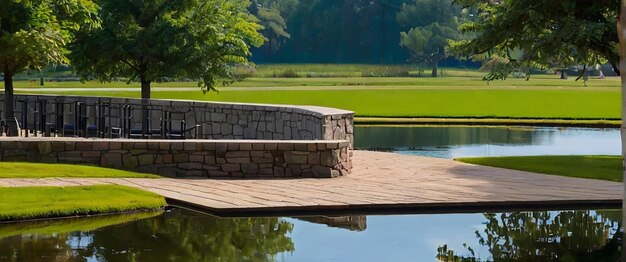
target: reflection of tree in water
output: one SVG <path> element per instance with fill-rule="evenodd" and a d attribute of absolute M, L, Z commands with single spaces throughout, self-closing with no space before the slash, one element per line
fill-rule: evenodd
<path fill-rule="evenodd" d="M 15 247 L 10 250 L 22 253 L 21 257 L 34 259 L 21 259 L 25 261 L 37 261 L 45 257 L 44 261 L 82 260 L 86 258 L 95 258 L 100 261 L 271 261 L 277 253 L 294 250 L 294 243 L 286 235 L 293 230 L 293 224 L 277 218 L 242 218 L 222 219 L 183 211 L 175 209 L 160 216 L 120 225 L 103 228 L 87 233 L 80 232 L 56 235 L 23 235 L 0 240 L 0 254 L 4 254 L 5 242 Z"/>
<path fill-rule="evenodd" d="M 480 244 L 488 249 L 492 257 L 487 260 L 500 261 L 618 261 L 620 256 L 620 237 L 621 224 L 620 211 L 597 212 L 593 211 L 573 211 L 569 212 L 527 212 L 494 214 L 490 213 L 485 214 L 485 228 L 483 232 L 475 231 Z M 482 261 L 476 257 L 472 248 L 468 246 L 469 256 L 459 256 L 445 245 L 439 247 L 437 258 L 441 261 Z"/>

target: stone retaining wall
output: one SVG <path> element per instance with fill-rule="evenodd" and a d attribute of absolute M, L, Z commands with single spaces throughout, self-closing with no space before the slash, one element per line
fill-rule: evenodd
<path fill-rule="evenodd" d="M 16 106 L 19 121 L 25 100 L 29 112 L 38 111 L 38 101 L 46 101 L 46 112 L 50 115 L 55 115 L 56 103 L 66 104 L 65 121 L 72 122 L 71 109 L 71 104 L 77 102 L 87 105 L 87 115 L 92 117 L 87 121 L 94 121 L 98 104 L 121 104 L 130 105 L 137 110 L 132 111 L 131 125 L 135 127 L 141 127 L 142 121 L 142 106 L 147 106 L 152 109 L 150 114 L 151 126 L 157 127 L 162 116 L 161 109 L 172 113 L 173 120 L 185 120 L 187 126 L 201 125 L 200 134 L 196 139 L 235 139 L 268 140 L 348 140 L 352 149 L 353 139 L 353 112 L 339 109 L 311 106 L 299 106 L 211 102 L 151 99 L 143 101 L 139 99 L 100 97 L 68 96 L 36 95 L 16 95 Z M 120 126 L 123 120 L 121 109 L 112 108 L 105 112 L 108 117 L 106 123 L 110 126 Z M 4 94 L 0 94 L 0 111 L 4 108 Z M 27 125 L 35 125 L 30 121 L 36 121 L 31 116 Z M 51 122 L 57 121 L 51 117 L 46 121 Z"/>
<path fill-rule="evenodd" d="M 305 141 L 230 140 L 221 141 L 217 140 L 144 140 L 110 139 L 56 138 L 0 138 L 0 161 L 20 161 L 54 163 L 89 164 L 176 177 L 248 178 L 312 177 L 321 178 L 335 177 L 348 174 L 352 168 L 350 158 L 350 144 L 347 140 Z"/>

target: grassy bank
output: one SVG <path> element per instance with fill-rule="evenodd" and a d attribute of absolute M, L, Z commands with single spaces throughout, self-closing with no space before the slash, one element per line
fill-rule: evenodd
<path fill-rule="evenodd" d="M 555 175 L 583 178 L 597 179 L 620 182 L 623 180 L 622 167 L 622 158 L 619 156 L 525 156 L 523 157 L 498 157 L 476 158 L 460 158 L 455 160 L 467 163 L 532 172 Z"/>
<path fill-rule="evenodd" d="M 23 163 L 19 162 L 0 162 L 0 178 L 37 178 L 60 177 L 71 177 L 94 178 L 158 178 L 159 176 L 150 174 L 131 172 L 121 170 L 106 168 L 91 166 L 60 164 Z"/>
<path fill-rule="evenodd" d="M 524 119 L 502 118 L 397 118 L 375 117 L 356 117 L 354 121 L 356 125 L 470 125 L 493 126 L 528 126 L 573 127 L 585 127 L 608 128 L 619 128 L 621 124 L 621 120 L 614 120 L 592 119 L 588 120 L 566 119 Z"/>
<path fill-rule="evenodd" d="M 0 188 L 0 221 L 5 221 L 72 216 L 88 215 L 93 214 L 122 212 L 143 209 L 158 209 L 166 205 L 164 197 L 151 193 L 127 187 L 112 185 L 100 185 L 98 186 L 60 187 L 34 187 Z"/>

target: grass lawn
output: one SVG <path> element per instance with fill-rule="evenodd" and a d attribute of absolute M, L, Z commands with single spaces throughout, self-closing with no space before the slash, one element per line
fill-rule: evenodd
<path fill-rule="evenodd" d="M 199 91 L 171 91 L 153 92 L 153 98 L 260 103 L 314 105 L 340 108 L 354 111 L 357 116 L 372 117 L 458 117 L 481 118 L 549 118 L 572 119 L 620 119 L 620 94 L 619 90 L 562 89 L 539 89 L 535 90 L 525 89 L 500 89 L 492 88 L 480 90 L 476 89 L 433 89 L 389 90 L 306 90 L 238 91 L 214 93 L 204 95 Z M 140 92 L 113 92 L 109 91 L 91 92 L 74 91 L 76 92 L 55 92 L 66 95 L 115 96 L 122 97 L 140 97 Z"/>
<path fill-rule="evenodd" d="M 504 168 L 525 171 L 563 176 L 585 178 L 597 179 L 620 182 L 623 180 L 622 167 L 622 160 L 621 156 L 524 156 L 522 157 L 498 157 L 476 158 L 460 158 L 455 160 L 463 162 L 480 165 Z"/>
<path fill-rule="evenodd" d="M 95 178 L 157 178 L 161 176 L 149 174 L 132 172 L 114 169 L 91 166 L 60 164 L 23 163 L 19 162 L 0 162 L 0 178 L 35 178 L 58 177 L 72 177 Z"/>
<path fill-rule="evenodd" d="M 371 65 L 280 64 L 276 65 L 258 65 L 256 76 L 220 89 L 219 93 L 213 92 L 203 95 L 195 82 L 175 82 L 153 83 L 153 98 L 233 102 L 315 105 L 347 109 L 354 111 L 358 117 L 424 118 L 524 118 L 547 119 L 620 119 L 620 79 L 616 77 L 601 79 L 590 78 L 586 88 L 582 81 L 574 81 L 574 77 L 564 81 L 553 75 L 533 75 L 530 80 L 512 78 L 488 83 L 482 80 L 483 73 L 475 70 L 445 69 L 447 77 L 361 77 L 355 75 Z M 44 89 L 32 90 L 39 86 L 37 81 L 17 81 L 14 86 L 22 93 L 131 97 L 140 98 L 140 91 L 88 90 L 92 88 L 124 87 L 139 88 L 139 83 L 114 82 L 110 83 L 90 82 L 46 82 Z M 331 75 L 347 75 L 347 77 L 319 77 L 277 78 L 264 76 L 286 69 L 293 69 L 299 72 L 325 72 Z M 45 90 L 47 88 L 82 88 L 71 91 Z M 184 90 L 159 90 L 159 87 L 178 88 L 188 88 Z"/>
<path fill-rule="evenodd" d="M 144 209 L 158 209 L 166 205 L 165 198 L 156 194 L 122 186 L 112 185 L 99 185 L 97 186 L 62 187 L 32 187 L 0 188 L 0 221 L 5 221 L 72 216 L 120 212 Z"/>

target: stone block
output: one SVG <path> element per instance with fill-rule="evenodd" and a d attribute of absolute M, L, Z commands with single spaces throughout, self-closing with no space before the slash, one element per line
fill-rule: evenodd
<path fill-rule="evenodd" d="M 115 142 L 110 142 L 110 146 L 109 144 L 110 150 L 122 150 L 123 146 L 122 147 L 122 142 L 117 142 L 117 141 Z"/>
<path fill-rule="evenodd" d="M 189 170 L 199 170 L 203 169 L 203 164 L 199 163 L 180 163 L 182 164 L 178 164 L 178 167 L 182 169 Z"/>
<path fill-rule="evenodd" d="M 170 147 L 172 151 L 182 151 L 184 149 L 183 142 L 179 141 L 174 141 L 176 142 L 170 142 Z"/>
<path fill-rule="evenodd" d="M 230 158 L 226 158 L 227 163 L 236 163 L 238 164 L 251 163 L 251 159 L 248 157 L 234 157 Z"/>
<path fill-rule="evenodd" d="M 311 172 L 312 172 L 314 177 L 319 178 L 330 178 L 331 176 L 331 170 L 329 167 L 317 166 L 316 165 L 311 167 Z"/>
<path fill-rule="evenodd" d="M 309 153 L 308 152 L 290 151 L 286 151 L 288 152 L 284 152 L 284 157 L 285 161 L 289 164 L 306 164 L 308 161 L 308 157 Z"/>
<path fill-rule="evenodd" d="M 308 145 L 304 143 L 294 143 L 294 150 L 297 151 L 308 151 Z"/>
<path fill-rule="evenodd" d="M 215 149 L 217 157 L 218 156 L 224 156 L 228 148 L 228 144 L 224 143 L 217 143 L 216 145 L 216 149 Z"/>
<path fill-rule="evenodd" d="M 239 144 L 237 143 L 228 143 L 227 146 L 227 148 L 229 151 L 234 150 L 239 150 Z"/>
<path fill-rule="evenodd" d="M 279 143 L 277 146 L 277 150 L 282 151 L 290 151 L 294 150 L 293 143 L 285 142 L 283 143 Z"/>
<path fill-rule="evenodd" d="M 316 152 L 309 152 L 308 156 L 307 163 L 311 165 L 319 165 L 320 163 L 320 154 Z"/>
<path fill-rule="evenodd" d="M 125 168 L 134 168 L 139 166 L 139 163 L 137 157 L 129 154 L 125 154 L 122 156 L 123 166 Z"/>
<path fill-rule="evenodd" d="M 170 142 L 159 142 L 159 150 L 164 151 L 169 151 L 170 149 L 170 144 L 171 146 Z"/>
<path fill-rule="evenodd" d="M 187 154 L 174 154 L 173 158 L 173 162 L 176 163 L 184 163 L 189 162 L 189 155 Z"/>
<path fill-rule="evenodd" d="M 221 167 L 222 171 L 229 172 L 236 172 L 240 171 L 240 164 L 223 164 Z"/>
<path fill-rule="evenodd" d="M 62 151 L 65 150 L 65 146 L 64 142 L 58 141 L 53 141 L 52 144 L 52 150 L 56 152 Z M 4 144 L 5 143 L 0 144 L 3 146 Z M 1 148 L 5 149 L 4 147 Z"/>
<path fill-rule="evenodd" d="M 274 161 L 275 160 L 271 157 L 252 157 L 252 162 L 255 163 L 260 164 L 269 163 L 273 163 Z"/>
<path fill-rule="evenodd" d="M 189 158 L 189 162 L 198 163 L 204 163 L 205 156 L 201 155 L 190 155 Z"/>
<path fill-rule="evenodd" d="M 94 150 L 102 151 L 103 150 L 109 150 L 109 142 L 98 141 L 93 143 L 92 148 Z"/>
<path fill-rule="evenodd" d="M 203 150 L 206 151 L 215 151 L 216 149 L 216 144 L 212 142 L 203 142 L 202 145 Z"/>
<path fill-rule="evenodd" d="M 139 150 L 147 150 L 147 143 L 145 142 L 135 142 L 134 145 L 134 149 Z"/>
<path fill-rule="evenodd" d="M 241 165 L 241 169 L 244 174 L 254 174 L 258 173 L 259 169 L 259 167 L 257 164 L 249 163 L 247 164 L 243 164 Z"/>
<path fill-rule="evenodd" d="M 248 151 L 230 151 L 226 153 L 225 156 L 227 159 L 230 158 L 235 158 L 248 157 L 250 156 L 250 152 Z"/>
<path fill-rule="evenodd" d="M 321 152 L 320 161 L 321 165 L 328 167 L 333 167 L 339 163 L 339 159 L 338 152 L 337 152 L 333 150 L 329 150 Z"/>
<path fill-rule="evenodd" d="M 184 145 L 184 150 L 187 151 L 195 151 L 197 150 L 197 146 L 196 143 L 190 142 L 185 142 Z"/>
<path fill-rule="evenodd" d="M 214 156 L 204 156 L 204 163 L 207 164 L 212 165 L 216 164 L 216 157 Z"/>
<path fill-rule="evenodd" d="M 155 156 L 150 154 L 143 154 L 138 156 L 138 161 L 140 166 L 150 165 L 154 164 L 155 160 Z"/>
<path fill-rule="evenodd" d="M 72 141 L 67 141 L 69 142 L 64 142 L 64 150 L 67 151 L 72 151 L 76 149 L 76 143 Z"/>
<path fill-rule="evenodd" d="M 50 142 L 39 142 L 37 143 L 38 149 L 38 151 L 40 155 L 47 155 L 53 152 L 52 143 Z"/>
<path fill-rule="evenodd" d="M 159 150 L 159 142 L 148 142 L 147 145 L 148 150 L 155 151 Z"/>
<path fill-rule="evenodd" d="M 118 153 L 106 153 L 101 157 L 101 161 L 100 165 L 104 167 L 111 167 L 118 168 L 122 167 L 122 155 Z"/>
<path fill-rule="evenodd" d="M 95 157 L 100 157 L 101 155 L 101 151 L 85 151 L 83 152 L 82 153 L 82 157 L 88 157 L 86 158 Z"/>

